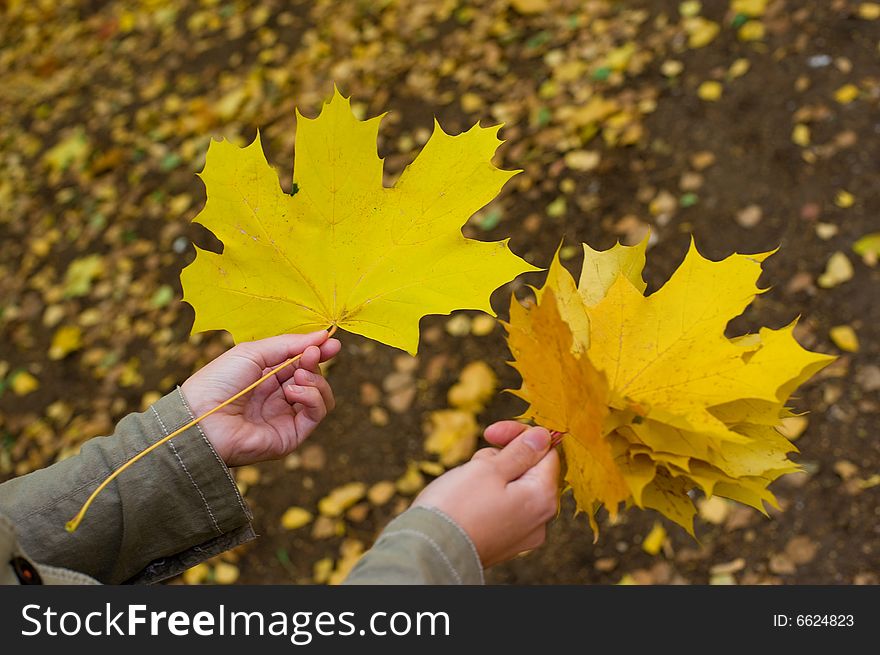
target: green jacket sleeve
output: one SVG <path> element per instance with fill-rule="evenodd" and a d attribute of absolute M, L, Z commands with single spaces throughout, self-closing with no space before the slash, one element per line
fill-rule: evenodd
<path fill-rule="evenodd" d="M 375 544 L 359 561 L 345 580 L 345 584 L 459 584 L 472 585 L 483 584 L 483 572 L 481 562 L 473 542 L 460 526 L 444 513 L 434 508 L 417 507 L 409 509 L 391 522 L 381 534 Z"/>
<path fill-rule="evenodd" d="M 76 533 L 67 533 L 65 523 L 74 516 L 88 496 L 109 473 L 136 454 L 194 418 L 179 388 L 153 404 L 146 412 L 130 414 L 120 421 L 111 437 L 97 437 L 85 443 L 80 454 L 43 469 L 0 485 L 0 512 L 12 522 L 20 545 L 37 563 L 79 571 L 103 583 L 154 582 L 170 577 L 214 555 L 254 538 L 251 516 L 229 472 L 197 424 L 136 463 L 111 484 L 97 497 Z"/>

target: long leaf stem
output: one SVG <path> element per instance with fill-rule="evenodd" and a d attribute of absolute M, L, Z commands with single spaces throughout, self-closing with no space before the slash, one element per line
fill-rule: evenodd
<path fill-rule="evenodd" d="M 72 533 L 77 530 L 90 506 L 101 492 L 124 471 L 154 450 L 216 412 L 243 396 L 280 371 L 302 358 L 302 352 L 277 366 L 245 388 L 219 404 L 138 453 L 124 463 L 111 473 L 91 494 L 74 517 L 66 523 L 65 527 L 67 531 Z M 332 337 L 338 327 L 334 325 L 329 329 L 327 338 Z"/>

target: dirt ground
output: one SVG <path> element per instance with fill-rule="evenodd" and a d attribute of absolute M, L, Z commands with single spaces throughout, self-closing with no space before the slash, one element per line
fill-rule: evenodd
<path fill-rule="evenodd" d="M 179 41 L 200 11 L 248 14 L 240 4 L 182 3 L 165 28 L 144 21 L 137 46 L 108 49 L 115 38 L 124 44 L 124 12 L 112 2 L 45 19 L 59 31 L 38 50 L 6 26 L 0 72 L 11 80 L 9 97 L 1 99 L 0 232 L 0 377 L 7 381 L 0 401 L 1 471 L 6 478 L 42 466 L 168 389 L 231 343 L 224 335 L 188 338 L 193 312 L 180 299 L 179 271 L 194 257 L 189 240 L 208 246 L 204 230 L 189 223 L 205 197 L 196 177 L 208 134 L 242 135 L 249 142 L 256 127 L 266 128 L 268 155 L 289 187 L 294 103 L 313 116 L 333 80 L 371 115 L 390 109 L 378 146 L 392 178 L 409 161 L 433 115 L 450 132 L 508 114 L 500 160 L 507 168 L 525 168 L 493 205 L 501 220 L 485 222 L 486 212 L 465 227 L 466 235 L 490 241 L 511 236 L 511 249 L 537 265 L 546 265 L 560 242 L 609 248 L 618 238 L 630 242 L 653 230 L 645 279 L 656 290 L 680 262 L 692 237 L 707 258 L 775 249 L 761 281 L 771 289 L 729 327 L 732 334 L 802 318 L 797 334 L 803 346 L 842 357 L 798 394 L 795 408 L 810 411 L 808 427 L 796 441 L 805 472 L 786 476 L 772 486 L 783 508 L 766 519 L 753 510 L 727 506 L 715 523 L 697 517 L 698 542 L 670 523 L 662 552 L 651 556 L 640 546 L 659 516 L 634 509 L 613 525 L 604 520 L 598 544 L 567 497 L 542 549 L 490 570 L 488 581 L 502 584 L 691 583 L 877 584 L 880 567 L 880 421 L 879 267 L 853 253 L 854 241 L 880 229 L 880 193 L 875 179 L 880 158 L 880 22 L 859 14 L 861 2 L 776 1 L 756 21 L 765 26 L 762 39 L 743 40 L 729 2 L 704 2 L 700 14 L 723 27 L 706 47 L 688 48 L 678 2 L 553 2 L 540 14 L 521 13 L 505 2 L 452 3 L 446 14 L 404 18 L 405 8 L 367 9 L 333 9 L 333 3 L 258 3 L 269 15 L 236 31 L 205 32 L 187 46 Z M 279 519 L 291 505 L 314 509 L 319 499 L 344 482 L 397 480 L 411 461 L 425 460 L 423 423 L 429 412 L 446 406 L 446 393 L 466 363 L 482 359 L 493 368 L 503 389 L 519 386 L 500 327 L 484 336 L 450 334 L 449 317 L 424 317 L 413 400 L 399 413 L 378 400 L 387 424 L 363 401 L 365 385 L 379 387 L 400 363 L 400 352 L 353 335 L 342 335 L 343 351 L 328 373 L 339 405 L 309 441 L 317 446 L 298 459 L 261 465 L 243 481 L 260 539 L 227 559 L 241 583 L 310 583 L 319 560 L 338 560 L 343 542 L 368 544 L 407 500 L 402 496 L 345 522 L 345 534 L 317 538 L 310 527 L 285 531 Z M 551 94 L 559 52 L 597 58 L 588 46 L 610 34 L 614 45 L 634 42 L 645 61 L 620 73 L 594 69 L 591 85 L 630 109 L 631 143 L 599 119 L 599 136 L 572 145 L 564 111 L 580 104 L 578 87 Z M 287 72 L 249 95 L 231 112 L 190 126 L 185 111 L 169 119 L 181 96 L 191 114 L 225 98 L 230 90 L 249 84 L 259 62 Z M 103 267 L 85 294 L 56 293 L 72 260 L 99 253 Z M 80 124 L 88 136 L 89 152 L 60 170 L 45 159 L 49 147 Z M 59 322 L 45 320 L 53 305 L 67 321 L 83 326 L 83 345 L 58 359 L 48 355 Z M 829 289 L 815 284 L 833 253 L 840 251 L 852 262 L 853 278 Z M 518 415 L 524 405 L 510 394 L 498 393 L 478 418 L 481 424 Z M 462 20 L 464 10 L 492 15 L 510 29 L 480 45 L 478 19 Z M 511 291 L 523 297 L 543 276 L 531 273 L 492 296 L 501 317 Z M 843 353 L 828 337 L 836 325 L 852 325 L 861 343 L 857 352 Z M 564 166 L 565 153 L 583 149 L 600 154 L 599 162 L 586 172 Z M 39 380 L 39 391 L 20 396 L 11 391 L 12 377 L 23 369 Z M 724 93 L 714 102 L 699 97 L 705 80 L 720 80 Z M 857 100 L 841 103 L 835 94 L 848 82 L 861 89 Z M 91 308 L 114 318 L 106 328 L 81 317 Z M 453 57 L 453 70 L 431 77 L 440 55 Z M 808 144 L 792 142 L 798 124 L 809 125 Z M 97 45 L 67 50 L 84 33 Z M 263 63 L 259 53 L 283 45 L 283 52 Z M 116 71 L 111 56 L 129 63 L 128 73 Z M 468 108 L 457 99 L 467 92 L 478 97 Z M 748 71 L 738 76 L 730 66 L 747 60 Z M 581 267 L 576 253 L 564 262 L 574 272 Z M 166 4 L 142 9 L 156 18 Z M 41 84 L 58 88 L 29 96 Z M 87 100 L 112 104 L 107 113 Z M 156 295 L 167 285 L 174 300 Z M 592 10 L 600 17 L 575 23 Z"/>

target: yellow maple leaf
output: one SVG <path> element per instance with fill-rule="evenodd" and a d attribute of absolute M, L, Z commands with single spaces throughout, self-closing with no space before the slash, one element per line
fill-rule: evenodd
<path fill-rule="evenodd" d="M 545 285 L 540 303 L 528 310 L 512 299 L 510 309 L 510 323 L 506 325 L 508 332 L 508 343 L 515 360 L 513 364 L 523 379 L 522 388 L 512 392 L 530 403 L 525 415 L 549 429 L 567 434 L 562 442 L 566 458 L 565 482 L 571 487 L 579 509 L 586 511 L 596 533 L 592 509 L 595 502 L 603 503 L 612 515 L 616 513 L 618 504 L 631 495 L 621 470 L 615 464 L 610 442 L 602 436 L 602 425 L 608 410 L 608 389 L 604 376 L 598 372 L 586 355 L 572 352 L 573 336 L 560 313 L 555 289 Z"/>
<path fill-rule="evenodd" d="M 619 243 L 606 251 L 596 251 L 587 244 L 583 244 L 585 258 L 578 284 L 578 291 L 588 306 L 595 305 L 603 298 L 618 276 L 623 275 L 638 291 L 643 292 L 647 286 L 641 275 L 646 261 L 646 253 L 649 237 L 645 236 L 641 242 L 634 246 L 625 246 Z"/>
<path fill-rule="evenodd" d="M 579 287 L 556 256 L 532 309 L 513 302 L 507 340 L 524 385 L 516 393 L 530 403 L 525 415 L 550 429 L 567 433 L 562 441 L 566 462 L 566 483 L 571 487 L 579 510 L 588 512 L 595 532 L 594 510 L 602 504 L 613 518 L 621 501 L 660 512 L 692 533 L 695 508 L 687 492 L 694 489 L 735 500 L 766 512 L 765 505 L 777 502 L 767 486 L 780 475 L 800 470 L 787 456 L 797 449 L 776 430 L 783 418 L 793 415 L 785 405 L 796 388 L 835 358 L 802 349 L 793 336 L 794 324 L 778 329 L 762 328 L 756 333 L 729 339 L 725 334 L 728 322 L 743 312 L 760 290 L 756 285 L 763 261 L 772 253 L 733 255 L 717 263 L 703 258 L 693 243 L 681 265 L 658 291 L 646 296 L 642 275 L 647 241 L 632 247 L 617 246 L 601 253 L 587 246 Z"/>
<path fill-rule="evenodd" d="M 484 128 L 478 124 L 458 136 L 447 135 L 435 121 L 434 132 L 416 159 L 406 168 L 392 188 L 383 186 L 383 161 L 377 156 L 376 143 L 381 116 L 363 122 L 356 119 L 347 100 L 336 91 L 315 120 L 298 114 L 293 196 L 282 192 L 275 170 L 267 163 L 259 138 L 243 149 L 224 141 L 212 141 L 201 177 L 207 187 L 207 204 L 195 220 L 211 230 L 224 244 L 222 255 L 199 249 L 195 261 L 181 273 L 185 300 L 195 307 L 194 331 L 225 328 L 238 342 L 288 332 L 306 332 L 334 326 L 416 353 L 420 318 L 427 314 L 447 314 L 456 309 L 478 309 L 492 314 L 488 296 L 496 288 L 521 273 L 536 269 L 509 251 L 506 241 L 482 242 L 465 238 L 459 230 L 472 214 L 489 202 L 517 171 L 504 171 L 491 164 L 500 126 Z"/>

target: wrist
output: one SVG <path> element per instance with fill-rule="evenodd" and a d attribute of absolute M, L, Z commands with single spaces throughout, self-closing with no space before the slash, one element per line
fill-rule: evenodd
<path fill-rule="evenodd" d="M 204 420 L 197 423 L 196 426 L 201 433 L 222 462 L 228 467 L 233 466 L 230 463 L 231 455 L 228 451 L 226 440 L 221 438 L 215 430 L 211 430 L 205 423 L 210 423 L 210 416 Z M 178 387 L 179 394 L 192 420 L 204 413 L 204 410 L 193 404 L 192 400 L 192 396 L 187 393 L 187 381 Z"/>

